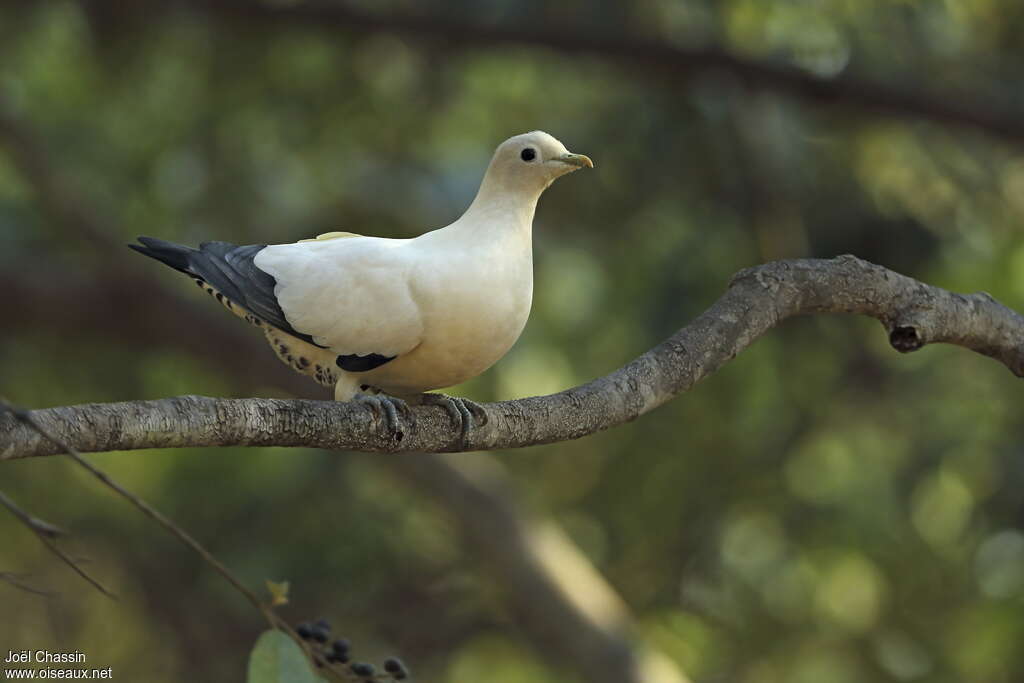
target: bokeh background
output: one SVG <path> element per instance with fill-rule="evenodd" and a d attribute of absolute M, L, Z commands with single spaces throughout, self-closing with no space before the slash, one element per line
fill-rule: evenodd
<path fill-rule="evenodd" d="M 327 397 L 277 361 L 260 336 L 215 306 L 186 279 L 123 248 L 139 233 L 190 243 L 214 238 L 243 243 L 291 241 L 335 229 L 402 238 L 449 223 L 468 205 L 495 144 L 523 130 L 545 129 L 598 165 L 556 183 L 541 200 L 535 224 L 536 296 L 526 333 L 500 365 L 455 392 L 488 401 L 554 392 L 609 372 L 651 347 L 707 307 L 739 268 L 774 259 L 852 253 L 949 290 L 989 292 L 1013 308 L 1024 309 L 1023 5 L 1015 0 L 725 0 L 547 3 L 536 0 L 437 3 L 90 2 L 4 2 L 0 15 L 0 391 L 28 408 L 178 395 Z M 293 601 L 280 612 L 294 622 L 324 615 L 355 642 L 357 658 L 401 654 L 422 682 L 624 681 L 619 669 L 573 641 L 601 624 L 558 630 L 558 600 L 541 600 L 517 571 L 549 572 L 586 614 L 619 604 L 607 637 L 635 655 L 646 680 L 775 683 L 914 681 L 1003 682 L 1024 679 L 1024 461 L 1019 382 L 999 364 L 961 349 L 935 346 L 905 357 L 891 350 L 878 323 L 844 315 L 789 321 L 686 395 L 631 424 L 575 442 L 506 452 L 423 459 L 283 449 L 191 449 L 94 455 L 92 461 L 190 530 L 252 587 L 287 578 Z M 77 648 L 121 681 L 242 681 L 249 649 L 265 624 L 255 610 L 183 546 L 61 457 L 2 463 L 0 489 L 30 512 L 74 532 L 62 544 L 120 598 L 112 602 L 73 575 L 10 515 L 0 514 L 0 570 L 50 594 L 41 597 L 0 581 L 0 649 Z M 522 569 L 514 559 L 542 546 L 554 561 Z"/>

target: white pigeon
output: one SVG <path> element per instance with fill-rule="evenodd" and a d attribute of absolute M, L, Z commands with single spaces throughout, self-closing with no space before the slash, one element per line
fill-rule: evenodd
<path fill-rule="evenodd" d="M 461 217 L 449 225 L 410 239 L 389 239 L 336 231 L 291 244 L 238 246 L 224 242 L 205 242 L 196 249 L 149 237 L 129 246 L 186 274 L 231 311 L 262 329 L 282 362 L 334 389 L 336 401 L 363 401 L 384 412 L 392 429 L 400 429 L 396 408 L 408 414 L 407 402 L 443 404 L 460 424 L 465 438 L 478 407 L 468 400 L 423 392 L 455 385 L 480 374 L 505 355 L 524 329 L 532 302 L 532 224 L 538 197 L 557 177 L 594 164 L 586 155 L 570 153 L 562 143 L 545 132 L 535 131 L 507 139 L 496 149 L 474 201 Z"/>

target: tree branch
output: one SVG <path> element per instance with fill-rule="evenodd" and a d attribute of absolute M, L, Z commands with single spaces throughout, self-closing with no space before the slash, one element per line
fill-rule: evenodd
<path fill-rule="evenodd" d="M 484 405 L 487 422 L 475 428 L 466 443 L 441 407 L 414 408 L 416 422 L 399 435 L 390 434 L 376 414 L 362 404 L 321 401 L 262 399 L 219 399 L 190 396 L 149 401 L 81 405 L 38 410 L 31 414 L 47 431 L 82 452 L 197 446 L 295 446 L 375 452 L 447 452 L 521 447 L 579 438 L 634 419 L 661 405 L 717 370 L 785 318 L 814 313 L 858 313 L 879 319 L 887 329 L 891 345 L 906 353 L 932 343 L 956 344 L 998 360 L 1018 376 L 1024 376 L 1024 318 L 984 293 L 962 295 L 931 286 L 851 256 L 833 259 L 777 261 L 739 272 L 724 295 L 699 317 L 653 349 L 611 374 L 557 394 Z M 0 416 L 0 460 L 53 454 L 62 450 L 10 416 Z"/>
<path fill-rule="evenodd" d="M 486 572 L 509 594 L 505 604 L 521 624 L 538 649 L 558 664 L 574 662 L 585 680 L 595 683 L 683 683 L 690 680 L 668 656 L 639 641 L 631 613 L 621 598 L 556 523 L 531 516 L 515 494 L 513 484 L 498 459 L 480 454 L 470 460 L 450 455 L 425 454 L 416 458 L 388 461 L 392 472 L 415 483 L 443 506 L 474 551 L 472 556 L 486 559 Z"/>
<path fill-rule="evenodd" d="M 266 606 L 222 563 L 218 560 L 187 532 L 145 501 L 116 482 L 108 475 L 85 459 L 77 449 L 50 433 L 44 426 L 40 425 L 33 414 L 12 406 L 0 398 L 0 413 L 6 417 L 15 420 L 55 446 L 58 453 L 64 454 L 120 496 L 124 498 L 195 552 L 218 572 L 258 609 L 266 613 L 272 627 L 278 622 Z M 45 533 L 29 525 L 45 543 L 52 534 Z M 89 579 L 95 585 L 109 595 L 105 589 Z M 14 508 L 5 503 L 13 512 Z M 46 543 L 53 551 L 52 544 Z"/>

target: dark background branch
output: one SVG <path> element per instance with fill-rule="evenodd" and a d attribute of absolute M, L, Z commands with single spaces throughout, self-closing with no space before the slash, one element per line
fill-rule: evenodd
<path fill-rule="evenodd" d="M 672 85 L 679 85 L 698 74 L 707 73 L 729 76 L 750 89 L 769 89 L 810 102 L 892 116 L 974 128 L 991 135 L 1017 141 L 1024 140 L 1024 114 L 1008 102 L 994 102 L 978 93 L 950 92 L 922 88 L 920 82 L 911 87 L 891 87 L 847 73 L 825 78 L 791 65 L 742 57 L 717 47 L 681 47 L 636 36 L 618 37 L 601 34 L 590 34 L 574 26 L 551 26 L 549 22 L 521 27 L 458 20 L 434 13 L 368 12 L 343 3 L 268 3 L 255 0 L 158 0 L 146 6 L 170 9 L 186 7 L 192 11 L 228 19 L 239 25 L 298 26 L 317 31 L 336 31 L 351 34 L 389 32 L 413 40 L 443 44 L 446 49 L 492 50 L 504 47 L 540 48 L 575 57 L 594 58 L 616 64 L 645 77 L 654 77 Z M 111 0 L 93 0 L 92 5 L 98 8 Z"/>

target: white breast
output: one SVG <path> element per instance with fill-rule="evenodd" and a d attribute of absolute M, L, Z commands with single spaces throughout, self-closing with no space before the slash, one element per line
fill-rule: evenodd
<path fill-rule="evenodd" d="M 456 248 L 446 235 L 438 235 L 437 244 L 425 244 L 411 279 L 411 294 L 421 313 L 423 328 L 421 343 L 409 353 L 364 375 L 367 382 L 390 393 L 407 394 L 451 386 L 480 374 L 505 355 L 521 334 L 530 312 L 533 286 L 531 245 L 528 232 L 508 230 L 502 238 L 460 239 Z"/>

